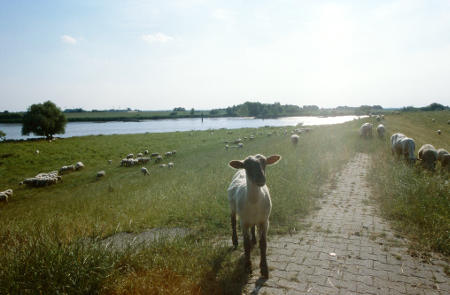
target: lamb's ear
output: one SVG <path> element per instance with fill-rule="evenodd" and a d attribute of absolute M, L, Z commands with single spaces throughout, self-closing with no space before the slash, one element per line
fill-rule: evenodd
<path fill-rule="evenodd" d="M 269 165 L 277 163 L 281 158 L 281 156 L 279 155 L 273 155 L 269 157 L 266 160 L 266 164 Z"/>
<path fill-rule="evenodd" d="M 229 162 L 229 166 L 231 166 L 231 167 L 236 169 L 240 169 L 244 168 L 244 164 L 243 161 L 235 160 L 233 160 Z"/>

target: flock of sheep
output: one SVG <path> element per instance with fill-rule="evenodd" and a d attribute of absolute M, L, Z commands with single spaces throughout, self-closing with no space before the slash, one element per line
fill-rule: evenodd
<path fill-rule="evenodd" d="M 121 166 L 128 167 L 134 166 L 140 164 L 145 164 L 149 162 L 154 159 L 154 163 L 157 164 L 163 161 L 163 158 L 160 153 L 151 153 L 151 155 L 147 149 L 142 153 L 138 153 L 135 159 L 133 153 L 128 154 L 125 158 L 121 160 Z M 176 150 L 169 151 L 163 154 L 165 159 L 169 158 L 177 154 Z M 173 168 L 174 166 L 174 162 L 170 162 L 166 164 L 161 163 L 159 166 L 161 168 L 166 168 L 164 167 Z M 149 170 L 145 167 L 141 167 L 141 172 L 145 175 L 149 175 Z M 111 160 L 108 161 L 111 163 Z M 150 156 L 143 156 L 148 155 Z"/>
<path fill-rule="evenodd" d="M 25 179 L 18 184 L 25 185 L 32 187 L 42 187 L 51 185 L 62 181 L 62 175 L 83 169 L 86 166 L 81 162 L 77 162 L 76 164 L 66 165 L 62 166 L 60 169 L 44 173 L 40 173 L 33 177 L 30 177 Z M 140 164 L 145 164 L 149 162 L 153 159 L 155 163 L 159 163 L 164 159 L 159 153 L 153 153 L 148 157 L 143 156 L 149 154 L 148 150 L 145 150 L 144 153 L 138 153 L 135 159 L 133 154 L 128 154 L 126 158 L 122 159 L 120 165 L 123 166 L 128 167 Z M 0 193 L 0 202 L 8 202 L 9 198 L 13 196 L 13 189 L 8 189 Z M 172 162 L 158 165 L 161 168 L 167 167 L 172 168 L 176 165 Z M 169 158 L 176 154 L 175 150 L 169 151 L 164 154 L 164 158 Z M 96 172 L 97 179 L 104 177 L 107 173 L 103 170 Z M 145 175 L 149 175 L 149 170 L 145 167 L 141 167 L 141 172 Z M 39 155 L 41 151 L 36 150 L 35 154 Z M 108 164 L 112 164 L 112 160 L 108 160 Z"/>
<path fill-rule="evenodd" d="M 412 164 L 414 164 L 416 160 L 419 160 L 424 168 L 431 171 L 435 170 L 437 160 L 441 163 L 441 168 L 446 169 L 450 169 L 450 155 L 448 151 L 442 148 L 436 149 L 432 144 L 425 144 L 421 146 L 418 152 L 418 157 L 415 156 L 415 143 L 414 139 L 408 137 L 401 133 L 395 133 L 391 136 L 390 141 L 392 154 L 398 157 L 403 156 L 406 160 Z M 373 123 L 363 123 L 359 130 L 360 137 L 367 138 L 373 137 L 372 136 Z M 376 129 L 379 137 L 384 137 L 385 132 L 386 130 L 383 124 L 379 124 Z M 385 118 L 377 115 L 377 122 Z M 441 130 L 436 130 L 437 134 L 441 135 Z M 432 119 L 434 123 L 436 121 Z"/>

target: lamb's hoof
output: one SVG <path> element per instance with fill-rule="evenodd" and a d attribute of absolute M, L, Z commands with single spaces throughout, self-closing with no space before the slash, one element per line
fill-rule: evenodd
<path fill-rule="evenodd" d="M 268 279 L 269 275 L 267 263 L 265 262 L 261 263 L 260 264 L 260 268 L 261 276 L 266 279 Z"/>
<path fill-rule="evenodd" d="M 265 279 L 268 279 L 269 278 L 269 274 L 268 269 L 267 267 L 263 267 L 262 269 L 261 267 L 261 277 Z"/>

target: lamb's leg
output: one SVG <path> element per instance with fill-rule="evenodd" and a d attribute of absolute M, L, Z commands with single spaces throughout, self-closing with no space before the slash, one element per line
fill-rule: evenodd
<path fill-rule="evenodd" d="M 244 248 L 245 252 L 245 266 L 247 271 L 250 272 L 252 271 L 251 263 L 251 259 L 250 255 L 251 249 L 250 239 L 249 230 L 249 226 L 247 225 L 242 225 L 243 231 Z"/>
<path fill-rule="evenodd" d="M 260 261 L 260 266 L 261 276 L 264 278 L 268 278 L 269 276 L 267 262 L 266 257 L 267 241 L 266 237 L 267 237 L 268 222 L 259 225 L 258 230 L 260 235 L 260 239 L 259 243 L 260 247 L 260 256 L 261 254 Z"/>
<path fill-rule="evenodd" d="M 234 248 L 236 249 L 238 245 L 238 238 L 236 230 L 236 213 L 234 212 L 231 213 L 231 217 L 232 235 L 232 240 Z"/>
<path fill-rule="evenodd" d="M 254 225 L 253 227 L 252 225 L 251 232 L 251 236 L 252 248 L 255 244 L 256 246 L 257 240 L 256 241 L 255 231 L 256 225 Z"/>

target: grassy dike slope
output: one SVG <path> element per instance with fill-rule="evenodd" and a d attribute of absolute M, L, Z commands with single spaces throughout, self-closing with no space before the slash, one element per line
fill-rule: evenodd
<path fill-rule="evenodd" d="M 412 241 L 411 250 L 413 255 L 416 250 L 421 250 L 422 254 L 426 254 L 426 251 L 436 251 L 450 256 L 450 193 L 449 172 L 441 169 L 440 164 L 436 165 L 436 171 L 432 173 L 421 168 L 419 160 L 413 168 L 402 161 L 395 161 L 390 152 L 390 147 L 387 140 L 384 145 L 374 150 L 373 156 L 374 160 L 370 174 L 370 181 L 372 182 L 377 199 L 385 216 L 393 222 L 397 229 Z M 450 151 L 450 126 L 448 122 L 450 118 L 450 111 L 440 111 L 438 112 L 421 112 L 405 113 L 387 116 L 385 123 L 389 135 L 396 132 L 400 132 L 414 139 L 416 143 L 416 155 L 421 146 L 426 143 L 432 144 L 436 149 L 443 148 Z M 438 129 L 442 131 L 441 135 L 436 134 Z"/>
<path fill-rule="evenodd" d="M 400 163 L 393 163 L 386 141 L 375 139 L 369 141 L 359 140 L 358 129 L 363 120 L 339 125 L 318 127 L 308 134 L 302 134 L 296 150 L 290 143 L 289 136 L 278 134 L 267 136 L 269 132 L 280 131 L 284 128 L 238 129 L 230 136 L 226 130 L 132 135 L 92 136 L 64 139 L 51 142 L 0 143 L 0 189 L 14 188 L 14 196 L 8 204 L 0 204 L 0 293 L 17 293 L 26 289 L 33 293 L 52 293 L 61 292 L 85 294 L 90 293 L 121 294 L 137 293 L 172 294 L 192 293 L 215 294 L 236 294 L 247 280 L 239 260 L 241 251 L 230 251 L 230 247 L 216 243 L 217 237 L 230 236 L 229 212 L 226 189 L 235 171 L 226 165 L 232 159 L 241 159 L 250 154 L 280 154 L 283 158 L 276 166 L 266 168 L 273 204 L 269 236 L 278 233 L 285 233 L 294 228 L 302 228 L 297 220 L 314 208 L 315 198 L 320 196 L 320 186 L 358 151 L 376 153 L 384 163 L 383 169 L 404 169 Z M 192 234 L 186 238 L 173 241 L 161 241 L 148 248 L 130 248 L 122 252 L 107 251 L 97 241 L 118 232 L 141 232 L 147 228 L 182 227 L 192 229 Z M 144 177 L 140 172 L 140 167 L 119 168 L 119 160 L 130 152 L 137 153 L 146 149 L 154 152 L 177 151 L 174 170 L 156 168 L 155 164 L 149 164 L 150 176 Z M 86 166 L 84 170 L 63 176 L 63 182 L 46 188 L 34 188 L 18 187 L 18 182 L 39 172 L 49 171 L 82 160 Z M 257 139 L 243 143 L 245 148 L 225 150 L 223 141 L 255 134 Z M 98 170 L 106 170 L 106 177 L 97 181 L 94 176 Z M 386 119 L 389 132 L 397 118 L 393 115 Z M 371 176 L 377 184 L 383 184 L 377 177 L 381 172 Z M 407 119 L 401 115 L 397 124 Z M 114 160 L 112 165 L 107 164 L 108 159 Z"/>

